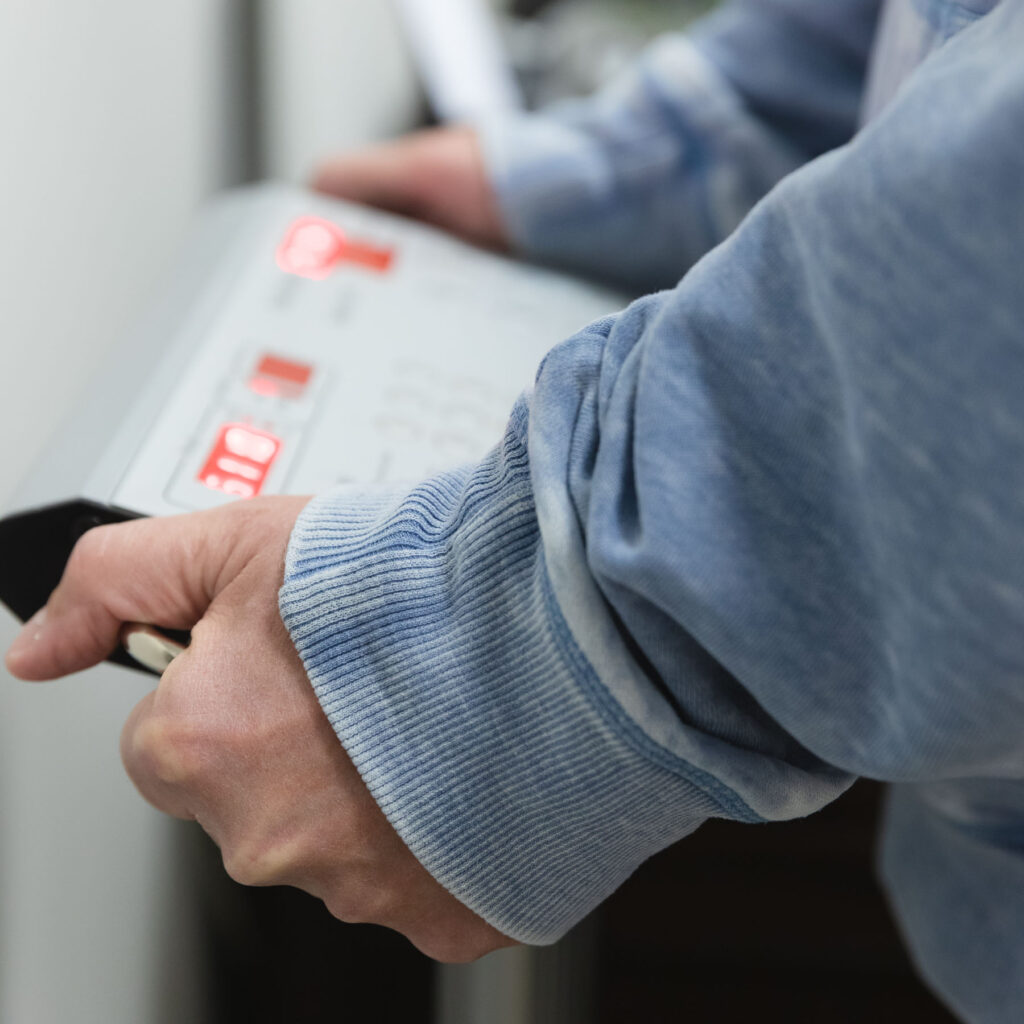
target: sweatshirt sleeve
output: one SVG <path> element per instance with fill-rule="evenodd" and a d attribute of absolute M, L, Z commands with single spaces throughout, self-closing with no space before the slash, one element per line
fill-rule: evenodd
<path fill-rule="evenodd" d="M 1024 135 L 1007 127 L 1024 123 L 1024 7 L 1005 3 L 930 58 L 881 117 L 849 144 L 792 174 L 675 287 L 582 330 L 548 354 L 532 391 L 517 404 L 503 439 L 485 460 L 399 492 L 334 491 L 310 503 L 291 537 L 281 611 L 326 714 L 379 804 L 416 856 L 453 894 L 505 933 L 527 942 L 553 941 L 616 887 L 642 860 L 716 816 L 754 823 L 808 814 L 836 797 L 856 775 L 915 783 L 971 776 L 1024 777 L 1024 456 L 1021 240 L 1024 235 Z"/>
<path fill-rule="evenodd" d="M 847 141 L 856 131 L 880 0 L 732 0 L 685 34 L 658 39 L 631 70 L 593 97 L 557 105 L 539 114 L 495 119 L 477 126 L 509 235 L 525 256 L 620 283 L 639 292 L 675 285 L 688 267 L 727 236 L 777 181 L 808 160 Z"/>

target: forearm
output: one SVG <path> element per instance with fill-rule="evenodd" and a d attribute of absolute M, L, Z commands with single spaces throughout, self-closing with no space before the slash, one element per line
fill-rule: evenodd
<path fill-rule="evenodd" d="M 502 931 L 538 942 L 555 937 L 624 878 L 639 861 L 714 814 L 752 822 L 807 814 L 840 793 L 854 775 L 919 782 L 975 774 L 1020 776 L 1021 556 L 1019 509 L 1024 442 L 1016 411 L 1024 381 L 1018 263 L 1024 152 L 1005 126 L 1019 111 L 1022 14 L 1010 6 L 948 46 L 857 143 L 795 173 L 677 287 L 581 332 L 551 353 L 501 445 L 483 464 L 379 500 L 339 491 L 309 508 L 293 538 L 281 609 L 332 723 L 398 832 L 443 884 Z"/>
<path fill-rule="evenodd" d="M 802 753 L 798 764 L 785 761 L 786 750 L 744 751 L 681 721 L 635 663 L 599 598 L 582 592 L 573 613 L 584 616 L 583 641 L 603 648 L 584 653 L 548 574 L 546 554 L 567 541 L 556 533 L 542 540 L 536 517 L 527 441 L 528 407 L 518 406 L 502 445 L 478 466 L 444 475 L 405 493 L 371 495 L 337 492 L 311 503 L 295 528 L 281 609 L 325 713 L 380 807 L 419 860 L 459 899 L 507 935 L 536 944 L 555 940 L 613 890 L 651 854 L 692 832 L 710 815 L 750 821 L 809 812 L 839 793 L 850 780 Z"/>
<path fill-rule="evenodd" d="M 674 285 L 691 264 L 727 236 L 776 182 L 812 157 L 848 139 L 855 130 L 878 0 L 844 0 L 824 5 L 806 0 L 759 0 L 755 3 L 733 3 L 697 27 L 691 37 L 669 36 L 657 41 L 630 72 L 593 98 L 561 105 L 544 113 L 478 126 L 509 236 L 526 255 L 620 282 L 639 291 Z"/>

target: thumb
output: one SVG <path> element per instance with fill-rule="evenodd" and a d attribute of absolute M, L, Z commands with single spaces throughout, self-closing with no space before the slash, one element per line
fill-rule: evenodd
<path fill-rule="evenodd" d="M 104 660 L 116 648 L 122 623 L 142 622 L 174 629 L 188 629 L 201 618 L 216 592 L 226 555 L 209 556 L 230 547 L 211 543 L 211 524 L 204 514 L 137 521 L 90 530 L 76 544 L 60 582 L 44 608 L 28 621 L 5 657 L 9 672 L 24 680 L 47 680 L 82 670 Z"/>

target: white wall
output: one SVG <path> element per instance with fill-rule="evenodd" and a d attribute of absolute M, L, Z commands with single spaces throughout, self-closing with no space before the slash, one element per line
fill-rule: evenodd
<path fill-rule="evenodd" d="M 223 0 L 176 0 L 168 5 L 117 0 L 69 3 L 64 0 L 2 0 L 0 14 L 0 332 L 3 360 L 0 381 L 0 501 L 30 463 L 54 420 L 80 388 L 99 355 L 119 337 L 149 291 L 197 201 L 222 180 L 232 133 L 223 114 L 222 57 L 227 5 Z"/>
<path fill-rule="evenodd" d="M 0 513 L 42 448 L 87 386 L 94 368 L 146 305 L 202 197 L 229 181 L 241 160 L 241 104 L 233 65 L 243 44 L 232 17 L 243 9 L 264 17 L 262 155 L 270 174 L 300 180 L 323 153 L 403 130 L 418 111 L 418 91 L 388 0 L 174 0 L 165 4 L 132 0 L 0 0 Z M 182 879 L 174 867 L 174 828 L 137 797 L 120 767 L 116 744 L 124 717 L 148 688 L 142 677 L 105 667 L 59 683 L 30 688 L 0 672 L 0 1024 L 161 1024 L 165 1021 L 200 1023 L 203 1013 L 187 990 L 193 970 L 184 930 L 168 928 Z M 6 649 L 17 627 L 0 608 L 0 649 Z"/>
<path fill-rule="evenodd" d="M 1 0 L 0 5 L 0 507 L 84 386 L 97 362 L 146 301 L 198 201 L 222 181 L 234 161 L 231 119 L 225 116 L 230 0 L 175 0 L 166 4 L 133 0 Z M 53 686 L 26 687 L 0 671 L 0 1023 L 5 1024 L 148 1024 L 159 1019 L 160 927 L 175 896 L 169 890 L 170 825 L 139 800 L 120 769 L 116 743 L 123 718 L 148 687 L 128 674 L 102 669 Z M 16 629 L 8 614 L 0 610 L 0 643 L 5 649 Z"/>
<path fill-rule="evenodd" d="M 392 0 L 261 0 L 265 28 L 263 58 L 265 119 L 263 156 L 269 176 L 296 181 L 304 181 L 315 163 L 325 155 L 397 133 L 411 126 L 419 111 L 419 90 Z"/>

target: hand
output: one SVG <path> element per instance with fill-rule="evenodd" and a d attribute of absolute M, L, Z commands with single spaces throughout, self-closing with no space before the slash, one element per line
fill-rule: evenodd
<path fill-rule="evenodd" d="M 383 924 L 404 933 L 421 951 L 444 961 L 465 961 L 512 943 L 444 890 L 416 860 L 378 808 L 324 716 L 279 615 L 277 601 L 288 537 L 306 499 L 268 498 L 187 516 L 139 521 L 92 530 L 77 544 L 61 581 L 43 612 L 27 624 L 6 658 L 11 673 L 25 680 L 50 679 L 90 667 L 114 650 L 123 624 L 131 621 L 192 630 L 192 645 L 169 666 L 156 689 L 137 704 L 122 733 L 122 756 L 129 775 L 147 801 L 171 815 L 198 821 L 220 847 L 228 874 L 245 885 L 294 885 L 320 898 L 338 919 Z"/>
<path fill-rule="evenodd" d="M 499 250 L 508 250 L 509 244 L 494 192 L 487 178 L 477 137 L 473 129 L 454 127 L 419 132 L 400 139 L 329 159 L 315 172 L 311 184 L 318 191 L 401 214 L 435 225 L 476 244 Z"/>

